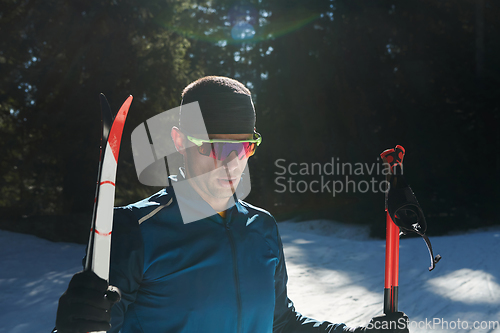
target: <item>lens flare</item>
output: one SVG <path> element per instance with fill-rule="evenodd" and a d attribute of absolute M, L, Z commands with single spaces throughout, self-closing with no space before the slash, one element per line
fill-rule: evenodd
<path fill-rule="evenodd" d="M 245 22 L 239 22 L 232 28 L 231 33 L 231 37 L 235 40 L 241 40 L 252 39 L 255 35 L 255 31 L 254 27 L 250 24 Z"/>
<path fill-rule="evenodd" d="M 169 31 L 177 33 L 189 39 L 204 41 L 221 45 L 245 43 L 255 43 L 267 40 L 272 40 L 299 30 L 310 23 L 320 18 L 320 12 L 312 12 L 305 8 L 296 7 L 281 10 L 277 13 L 262 9 L 258 10 L 252 5 L 234 5 L 228 9 L 214 7 L 210 8 L 195 6 L 185 10 L 174 20 L 167 19 L 168 15 L 163 16 L 160 14 L 155 17 L 155 22 Z"/>
<path fill-rule="evenodd" d="M 231 37 L 235 40 L 244 40 L 251 39 L 255 36 L 256 32 L 254 26 L 258 19 L 258 12 L 253 6 L 247 5 L 234 5 L 228 12 L 229 22 L 232 27 L 231 32 Z"/>

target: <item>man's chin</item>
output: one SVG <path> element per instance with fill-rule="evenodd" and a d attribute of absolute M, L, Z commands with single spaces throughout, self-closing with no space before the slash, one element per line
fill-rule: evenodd
<path fill-rule="evenodd" d="M 213 187 L 213 191 L 212 192 L 215 197 L 220 198 L 228 198 L 232 196 L 235 191 L 237 187 L 239 182 L 237 181 L 231 182 L 233 181 L 223 180 L 217 179 Z"/>

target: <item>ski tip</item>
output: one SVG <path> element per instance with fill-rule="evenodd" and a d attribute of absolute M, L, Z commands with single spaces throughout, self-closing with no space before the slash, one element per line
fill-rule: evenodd
<path fill-rule="evenodd" d="M 133 97 L 134 96 L 130 95 L 129 96 L 125 101 L 118 112 L 119 113 L 128 113 L 128 109 L 129 109 L 133 99 Z"/>
<path fill-rule="evenodd" d="M 124 124 L 133 98 L 131 94 L 125 101 L 120 108 L 116 116 L 110 131 L 108 142 L 114 157 L 115 161 L 118 162 L 118 158 L 120 146 L 121 137 L 123 133 Z"/>
<path fill-rule="evenodd" d="M 101 104 L 101 108 L 105 108 L 109 109 L 109 112 L 111 112 L 110 108 L 109 103 L 105 95 L 103 94 L 105 93 L 101 93 L 100 92 L 99 97 Z"/>
<path fill-rule="evenodd" d="M 113 121 L 114 115 L 112 111 L 108 101 L 106 97 L 103 93 L 100 93 L 99 98 L 100 96 L 100 103 L 102 116 L 104 120 L 105 126 L 107 129 L 111 128 L 111 125 Z"/>
<path fill-rule="evenodd" d="M 106 101 L 107 103 L 107 99 L 104 93 L 101 92 L 99 95 L 99 97 L 101 101 L 101 102 Z"/>

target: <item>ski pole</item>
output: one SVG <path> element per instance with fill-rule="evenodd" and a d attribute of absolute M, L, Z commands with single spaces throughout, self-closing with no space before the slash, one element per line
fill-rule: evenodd
<path fill-rule="evenodd" d="M 385 272 L 384 295 L 384 313 L 386 314 L 398 311 L 399 260 L 399 238 L 401 234 L 405 234 L 411 232 L 415 233 L 422 237 L 428 249 L 431 261 L 430 272 L 434 269 L 436 263 L 442 258 L 439 254 L 434 257 L 432 247 L 430 241 L 425 233 L 427 226 L 423 212 L 412 190 L 407 183 L 403 174 L 402 162 L 405 154 L 405 149 L 401 146 L 397 145 L 394 149 L 388 149 L 381 153 L 382 160 L 388 165 L 389 169 L 387 180 L 387 190 L 385 194 L 386 230 L 386 249 Z"/>
<path fill-rule="evenodd" d="M 385 268 L 384 299 L 384 313 L 386 314 L 398 311 L 398 295 L 399 273 L 399 229 L 392 220 L 388 208 L 388 195 L 390 187 L 389 181 L 387 181 L 387 190 L 385 194 L 386 229 L 386 245 Z M 402 169 L 402 162 L 405 152 L 404 148 L 398 145 L 395 149 L 389 149 L 382 152 L 380 156 L 384 162 L 389 164 L 390 174 L 394 174 L 394 166 L 399 165 Z"/>

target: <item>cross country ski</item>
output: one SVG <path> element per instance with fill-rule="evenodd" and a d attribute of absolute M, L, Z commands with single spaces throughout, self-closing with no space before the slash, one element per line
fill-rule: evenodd
<path fill-rule="evenodd" d="M 99 165 L 98 178 L 90 233 L 86 257 L 85 270 L 91 270 L 103 279 L 108 280 L 109 276 L 109 265 L 115 191 L 115 183 L 118 158 L 121 139 L 125 122 L 133 97 L 129 96 L 121 107 L 113 120 L 111 110 L 104 94 L 100 95 L 103 126 L 101 145 L 101 155 Z"/>

